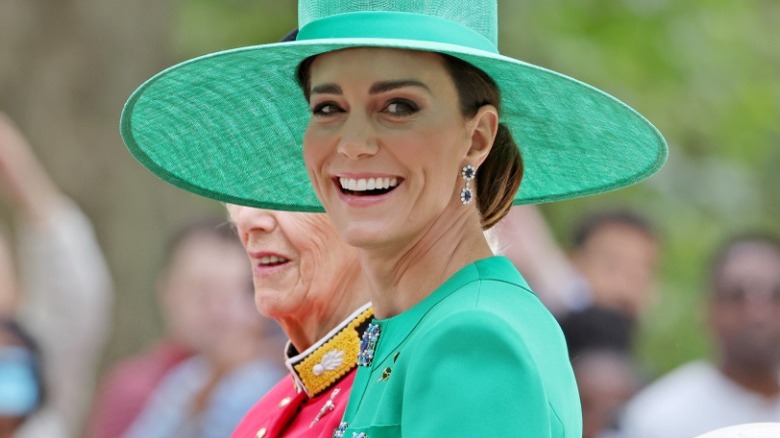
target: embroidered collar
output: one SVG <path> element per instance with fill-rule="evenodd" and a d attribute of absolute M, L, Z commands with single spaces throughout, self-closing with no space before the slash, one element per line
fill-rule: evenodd
<path fill-rule="evenodd" d="M 315 397 L 328 389 L 357 366 L 357 359 L 360 347 L 361 336 L 373 317 L 373 310 L 369 302 L 357 310 L 320 340 L 303 352 L 298 353 L 294 346 L 288 341 L 286 349 L 286 365 L 295 382 L 296 389 L 304 391 L 309 398 Z"/>

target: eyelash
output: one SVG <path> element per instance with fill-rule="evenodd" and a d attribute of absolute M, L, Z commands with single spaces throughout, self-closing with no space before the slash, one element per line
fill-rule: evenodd
<path fill-rule="evenodd" d="M 343 112 L 334 102 L 323 102 L 323 103 L 316 104 L 312 110 L 312 114 L 316 116 L 327 116 L 332 115 L 338 112 Z M 331 108 L 334 110 L 331 112 L 324 112 L 324 108 Z"/>
<path fill-rule="evenodd" d="M 419 107 L 413 102 L 406 99 L 393 99 L 382 109 L 395 117 L 403 117 L 411 115 L 419 111 Z M 399 113 L 400 112 L 391 112 L 387 109 L 393 105 L 404 106 L 407 108 Z"/>

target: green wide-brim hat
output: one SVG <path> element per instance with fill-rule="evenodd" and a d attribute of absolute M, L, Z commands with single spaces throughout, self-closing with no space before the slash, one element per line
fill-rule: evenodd
<path fill-rule="evenodd" d="M 324 211 L 310 183 L 303 160 L 302 140 L 310 112 L 296 78 L 296 69 L 304 59 L 317 54 L 354 47 L 398 48 L 443 53 L 462 59 L 487 73 L 499 86 L 502 97 L 501 121 L 508 125 L 520 149 L 526 169 L 514 204 L 538 203 L 579 197 L 625 187 L 649 176 L 661 167 L 667 156 L 667 145 L 658 130 L 636 111 L 610 95 L 567 76 L 499 54 L 497 48 L 497 0 L 396 0 L 299 0 L 299 33 L 295 41 L 239 48 L 210 54 L 175 65 L 152 77 L 131 95 L 121 116 L 121 133 L 131 153 L 155 174 L 175 186 L 220 201 L 263 208 L 300 211 Z"/>

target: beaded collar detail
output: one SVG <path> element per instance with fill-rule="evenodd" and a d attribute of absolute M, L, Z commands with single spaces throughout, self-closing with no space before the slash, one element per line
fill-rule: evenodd
<path fill-rule="evenodd" d="M 373 317 L 373 310 L 369 303 L 357 310 L 328 334 L 302 353 L 298 353 L 289 341 L 286 350 L 287 359 L 286 365 L 294 380 L 297 389 L 306 393 L 309 398 L 313 398 L 321 394 L 328 389 L 357 366 L 361 338 Z"/>

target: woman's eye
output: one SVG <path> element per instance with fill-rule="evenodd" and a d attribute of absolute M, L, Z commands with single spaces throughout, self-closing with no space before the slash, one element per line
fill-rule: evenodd
<path fill-rule="evenodd" d="M 403 116 L 410 115 L 418 111 L 418 107 L 413 103 L 409 101 L 405 100 L 394 100 L 388 104 L 385 108 L 386 112 L 392 115 L 399 116 Z"/>
<path fill-rule="evenodd" d="M 341 109 L 333 103 L 329 102 L 325 102 L 317 105 L 312 109 L 312 114 L 317 115 L 326 116 L 335 114 L 342 111 Z"/>

